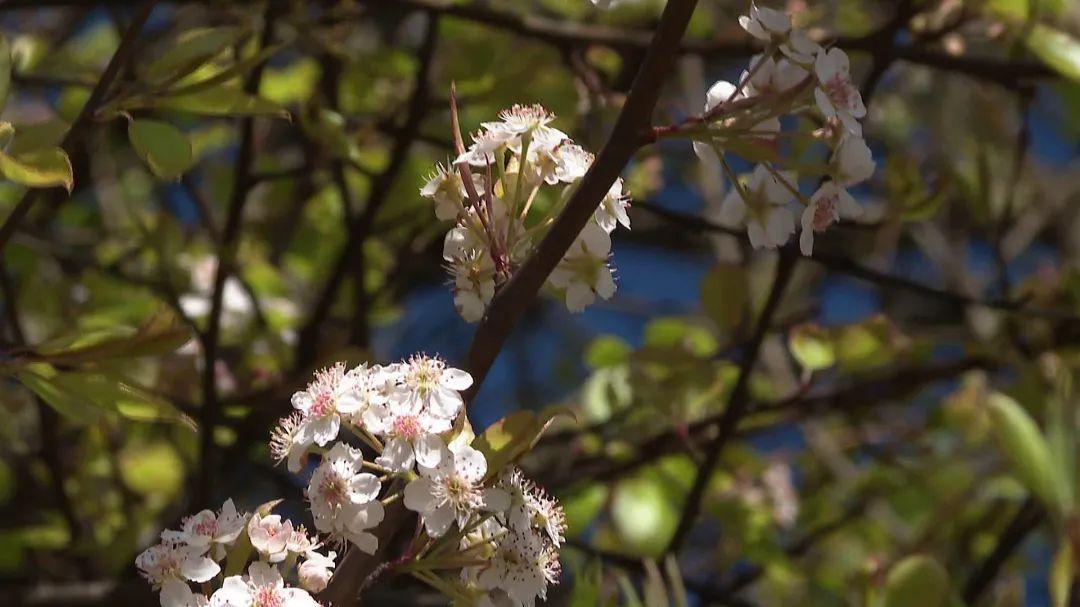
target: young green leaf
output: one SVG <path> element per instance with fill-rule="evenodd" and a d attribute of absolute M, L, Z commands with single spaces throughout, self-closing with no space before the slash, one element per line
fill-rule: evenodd
<path fill-rule="evenodd" d="M 183 132 L 166 122 L 151 120 L 136 119 L 129 122 L 128 129 L 129 138 L 136 152 L 157 176 L 166 179 L 176 179 L 193 165 L 193 158 L 191 144 Z"/>
<path fill-rule="evenodd" d="M 238 28 L 226 27 L 204 28 L 185 31 L 178 36 L 174 43 L 167 45 L 168 52 L 149 63 L 140 75 L 147 81 L 159 84 L 180 78 L 193 71 L 203 64 L 212 59 L 238 40 L 246 31 Z"/>
<path fill-rule="evenodd" d="M 1026 39 L 1026 44 L 1031 51 L 1049 66 L 1070 79 L 1080 81 L 1080 40 L 1065 32 L 1042 24 L 1034 24 L 1031 29 Z"/>
<path fill-rule="evenodd" d="M 944 607 L 949 603 L 950 587 L 949 575 L 942 565 L 927 555 L 914 555 L 905 558 L 890 569 L 886 582 L 884 600 L 884 607 Z"/>
<path fill-rule="evenodd" d="M 55 381 L 59 374 L 51 365 L 40 363 L 35 363 L 27 366 L 16 374 L 17 379 L 46 403 L 62 415 L 77 423 L 88 424 L 98 421 L 103 414 L 102 410 L 91 403 L 79 392 L 71 390 L 68 386 Z"/>
<path fill-rule="evenodd" d="M 1000 393 L 993 393 L 988 399 L 994 435 L 998 446 L 1009 463 L 1013 472 L 1030 492 L 1038 497 L 1047 509 L 1061 517 L 1068 507 L 1062 482 L 1056 473 L 1049 446 L 1034 420 L 1028 414 L 1022 406 L 1010 397 Z"/>
<path fill-rule="evenodd" d="M 26 152 L 14 156 L 0 151 L 0 173 L 9 180 L 26 186 L 43 188 L 48 187 L 62 186 L 70 192 L 74 186 L 73 173 L 70 161 L 63 149 L 56 147 Z"/>
<path fill-rule="evenodd" d="M 513 412 L 491 425 L 473 441 L 472 446 L 483 453 L 488 463 L 488 477 L 492 477 L 507 465 L 514 462 L 531 449 L 556 416 L 565 413 L 570 414 L 566 409 L 556 409 L 539 416 L 535 413 L 527 410 Z"/>

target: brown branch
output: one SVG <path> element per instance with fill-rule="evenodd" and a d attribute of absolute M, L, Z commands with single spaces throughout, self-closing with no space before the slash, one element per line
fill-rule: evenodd
<path fill-rule="evenodd" d="M 561 49 L 591 45 L 601 45 L 622 51 L 643 51 L 649 47 L 650 35 L 645 30 L 564 21 L 497 8 L 492 5 L 476 3 L 463 4 L 449 0 L 397 0 L 395 5 L 432 10 L 450 16 L 468 20 L 552 45 Z M 881 37 L 878 30 L 864 36 L 836 38 L 831 44 L 846 50 L 866 51 L 879 56 L 889 55 L 894 59 L 937 69 L 962 73 L 972 77 L 1012 86 L 1015 82 L 1059 77 L 1057 73 L 1041 62 L 1006 60 L 991 57 L 957 56 L 915 45 L 896 45 L 894 39 Z M 761 49 L 748 38 L 734 41 L 720 37 L 712 39 L 684 40 L 679 45 L 677 51 L 682 54 L 699 55 L 715 59 L 747 59 Z"/>
<path fill-rule="evenodd" d="M 696 5 L 696 0 L 672 0 L 667 3 L 651 45 L 631 88 L 611 135 L 571 198 L 533 254 L 504 286 L 497 292 L 477 330 L 467 358 L 467 368 L 474 378 L 474 384 L 467 396 L 470 400 L 482 383 L 508 335 L 529 304 L 533 301 L 544 282 L 589 220 L 607 191 L 638 148 L 640 133 L 650 126 L 652 112 L 664 81 L 671 72 L 676 49 Z"/>
<path fill-rule="evenodd" d="M 698 468 L 692 487 L 686 498 L 680 519 L 666 552 L 677 553 L 691 530 L 699 512 L 706 488 L 714 472 L 723 448 L 736 431 L 738 423 L 748 409 L 748 393 L 750 376 L 757 361 L 760 348 L 791 276 L 799 254 L 792 243 L 781 250 L 775 277 L 768 298 L 762 311 L 753 334 L 748 342 L 737 380 L 724 411 L 717 425 L 717 433 L 707 448 L 704 460 Z"/>
<path fill-rule="evenodd" d="M 980 563 L 966 583 L 963 590 L 963 601 L 969 605 L 975 605 L 996 576 L 1003 565 L 1018 548 L 1031 531 L 1038 527 L 1045 517 L 1045 512 L 1034 499 L 1029 497 L 1017 511 L 1011 521 L 999 537 L 993 551 Z"/>
<path fill-rule="evenodd" d="M 983 299 L 929 285 L 897 275 L 864 266 L 846 257 L 815 250 L 809 259 L 830 270 L 860 279 L 882 288 L 900 290 L 961 307 L 978 306 L 1018 315 L 1074 323 L 1080 326 L 1080 318 L 1068 312 L 1050 309 L 1033 308 L 1018 300 L 992 299 Z M 699 232 L 725 234 L 745 239 L 745 231 L 720 224 L 699 216 L 673 211 L 649 202 L 638 202 L 633 207 L 645 210 L 665 220 Z"/>
<path fill-rule="evenodd" d="M 329 313 L 341 286 L 351 268 L 364 266 L 363 245 L 372 232 L 376 215 L 388 198 L 399 174 L 404 167 L 413 142 L 420 132 L 420 126 L 429 109 L 430 77 L 434 61 L 438 29 L 437 18 L 429 16 L 427 31 L 419 52 L 420 62 L 414 90 L 410 98 L 403 125 L 396 133 L 386 168 L 373 179 L 366 205 L 362 214 L 350 223 L 347 241 L 317 298 L 316 303 L 299 333 L 294 367 L 300 369 L 310 365 L 316 358 L 320 325 Z M 367 297 L 358 299 L 354 322 L 367 322 Z M 363 338 L 363 332 L 358 331 L 354 338 Z M 342 189 L 341 194 L 345 198 L 348 194 Z"/>
<path fill-rule="evenodd" d="M 217 469 L 217 456 L 214 430 L 221 416 L 221 406 L 217 389 L 216 363 L 219 355 L 224 286 L 233 269 L 242 225 L 243 210 L 251 187 L 250 177 L 255 153 L 254 118 L 248 117 L 241 120 L 239 147 L 235 168 L 234 179 L 225 225 L 222 231 L 208 323 L 201 341 L 203 351 L 201 425 L 200 443 L 201 463 L 194 488 L 193 503 L 198 508 L 208 505 Z M 263 28 L 259 42 L 259 48 L 267 48 L 272 41 L 275 20 L 280 9 L 278 3 L 271 1 L 266 5 Z M 257 93 L 266 62 L 261 62 L 246 76 L 243 89 L 249 94 Z"/>
<path fill-rule="evenodd" d="M 131 23 L 122 36 L 120 43 L 86 102 L 62 140 L 61 146 L 69 155 L 81 140 L 88 125 L 92 122 L 94 114 L 105 99 L 108 92 L 114 82 L 134 54 L 138 36 L 149 17 L 157 0 L 148 0 L 140 6 Z M 0 227 L 0 254 L 30 210 L 40 189 L 28 189 L 23 195 Z"/>

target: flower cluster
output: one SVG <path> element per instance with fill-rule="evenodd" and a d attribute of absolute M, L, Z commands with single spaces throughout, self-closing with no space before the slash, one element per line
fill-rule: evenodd
<path fill-rule="evenodd" d="M 343 363 L 317 372 L 313 382 L 292 397 L 294 412 L 280 421 L 271 436 L 270 449 L 274 458 L 299 472 L 312 454 L 319 455 L 305 492 L 317 530 L 338 543 L 373 555 L 379 544 L 373 531 L 384 518 L 386 504 L 400 500 L 406 508 L 418 513 L 425 533 L 408 566 L 414 575 L 453 597 L 486 598 L 521 605 L 532 605 L 559 576 L 558 552 L 566 525 L 559 503 L 530 482 L 516 469 L 490 470 L 487 456 L 472 444 L 473 434 L 465 428 L 463 391 L 472 386 L 472 376 L 433 357 L 419 355 L 400 363 L 347 368 Z M 310 553 L 290 523 L 274 515 L 252 516 L 247 528 L 252 545 L 266 563 L 280 563 L 291 553 Z M 298 579 L 327 584 L 336 554 L 309 556 L 298 570 Z M 463 568 L 461 581 L 442 580 L 434 572 L 449 569 L 448 562 Z M 370 460 L 344 437 L 353 437 L 375 453 Z"/>
<path fill-rule="evenodd" d="M 488 122 L 472 137 L 473 143 L 447 167 L 439 165 L 419 193 L 433 201 L 437 218 L 456 223 L 445 237 L 443 254 L 453 285 L 455 306 L 464 319 L 473 322 L 482 318 L 498 287 L 508 279 L 532 251 L 593 161 L 593 155 L 571 141 L 566 134 L 550 125 L 556 117 L 539 105 L 515 106 L 500 113 L 498 122 Z M 629 229 L 628 202 L 621 179 L 612 184 L 590 223 L 584 228 L 548 280 L 548 287 L 563 297 L 568 309 L 577 313 L 595 301 L 596 296 L 610 298 L 616 289 L 612 268 L 607 261 L 611 251 L 610 233 L 620 224 Z"/>
<path fill-rule="evenodd" d="M 753 248 L 776 248 L 787 243 L 796 230 L 796 220 L 790 205 L 796 200 L 804 206 L 799 223 L 801 251 L 806 255 L 812 255 L 814 236 L 842 218 L 854 218 L 862 211 L 847 189 L 869 179 L 876 168 L 869 148 L 863 139 L 859 120 L 867 114 L 859 90 L 851 82 L 848 56 L 839 48 L 824 49 L 795 27 L 785 13 L 752 4 L 749 15 L 740 18 L 740 24 L 751 36 L 767 45 L 763 53 L 754 56 L 737 84 L 719 80 L 709 89 L 702 119 L 687 131 L 694 139 L 694 149 L 703 160 L 719 160 L 732 182 L 732 189 L 722 202 L 720 219 L 732 225 L 744 225 Z M 783 157 L 780 141 L 786 137 L 822 142 L 828 149 L 827 162 L 816 164 Z M 815 112 L 822 126 L 811 132 L 782 133 L 781 116 Z M 733 173 L 723 156 L 728 150 L 758 163 L 753 171 L 741 179 Z M 800 190 L 796 168 L 820 179 L 816 191 L 807 198 Z"/>
<path fill-rule="evenodd" d="M 283 607 L 309 607 L 319 605 L 309 593 L 321 591 L 327 584 L 336 554 L 323 555 L 316 550 L 321 546 L 316 538 L 309 537 L 303 526 L 294 529 L 291 523 L 269 513 L 272 505 L 265 505 L 259 512 L 249 515 L 237 511 L 231 499 L 217 512 L 206 510 L 184 519 L 181 530 L 163 530 L 160 543 L 150 547 L 136 557 L 136 565 L 142 575 L 159 591 L 161 607 L 231 607 L 243 605 L 275 605 Z M 298 563 L 295 576 L 300 586 L 286 586 L 280 567 L 288 571 Z M 246 575 L 241 573 L 253 549 L 257 558 L 248 566 Z M 222 562 L 236 569 L 235 573 L 222 571 Z M 193 591 L 189 582 L 199 583 L 201 592 Z M 202 593 L 216 587 L 209 595 Z"/>

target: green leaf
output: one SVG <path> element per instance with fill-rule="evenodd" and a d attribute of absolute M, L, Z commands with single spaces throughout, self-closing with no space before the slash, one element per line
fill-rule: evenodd
<path fill-rule="evenodd" d="M 1034 24 L 1031 29 L 1025 41 L 1029 49 L 1044 62 L 1049 66 L 1063 75 L 1074 80 L 1080 80 L 1080 42 L 1070 34 L 1042 24 Z"/>
<path fill-rule="evenodd" d="M 0 35 L 0 110 L 4 110 L 10 89 L 12 66 L 12 59 L 10 43 L 4 36 Z"/>
<path fill-rule="evenodd" d="M 195 430 L 196 426 L 192 420 L 167 401 L 123 378 L 110 373 L 82 372 L 61 372 L 51 365 L 44 363 L 31 363 L 15 374 L 18 379 L 60 413 L 78 422 L 89 423 L 96 421 L 107 411 L 114 411 L 126 418 L 138 421 L 168 422 L 179 423 Z"/>
<path fill-rule="evenodd" d="M 24 385 L 60 414 L 78 423 L 89 424 L 97 421 L 103 416 L 103 411 L 92 404 L 80 393 L 71 391 L 69 387 L 55 381 L 58 374 L 54 368 L 49 365 L 41 363 L 35 363 L 16 373 L 16 378 Z"/>
<path fill-rule="evenodd" d="M 219 28 L 202 28 L 185 31 L 167 46 L 168 52 L 148 64 L 141 72 L 143 78 L 154 83 L 160 83 L 179 78 L 193 71 L 222 52 L 237 41 L 246 31 L 241 29 L 232 27 L 221 27 Z"/>
<path fill-rule="evenodd" d="M 129 121 L 128 134 L 134 149 L 156 175 L 165 179 L 176 179 L 192 166 L 193 158 L 191 145 L 185 134 L 170 124 L 162 121 L 138 119 Z"/>
<path fill-rule="evenodd" d="M 74 186 L 72 168 L 67 154 L 61 148 L 57 147 L 10 155 L 0 151 L 0 171 L 8 180 L 31 187 L 47 187 L 62 186 L 70 192 Z"/>
<path fill-rule="evenodd" d="M 1069 595 L 1073 580 L 1075 569 L 1073 563 L 1072 553 L 1068 541 L 1062 541 L 1053 558 L 1050 569 L 1049 579 L 1052 607 L 1067 607 Z"/>
<path fill-rule="evenodd" d="M 191 338 L 191 331 L 182 324 L 171 310 L 161 309 L 135 329 L 128 327 L 116 327 L 106 331 L 77 334 L 51 340 L 36 347 L 35 352 L 44 360 L 51 363 L 68 365 L 94 363 L 104 360 L 148 356 L 159 356 L 173 352 Z"/>
<path fill-rule="evenodd" d="M 913 555 L 905 558 L 890 569 L 885 585 L 884 607 L 944 607 L 949 602 L 950 584 L 948 573 L 941 564 L 931 557 L 924 555 Z"/>
<path fill-rule="evenodd" d="M 574 415 L 568 409 L 557 408 L 538 416 L 534 411 L 516 411 L 504 417 L 490 426 L 472 442 L 472 446 L 484 454 L 488 463 L 487 478 L 494 477 L 506 466 L 517 461 L 520 457 L 532 449 L 543 433 L 558 415 L 563 414 Z"/>
<path fill-rule="evenodd" d="M 1037 497 L 1049 511 L 1060 517 L 1067 511 L 1068 505 L 1062 480 L 1057 477 L 1048 444 L 1034 421 L 1020 404 L 1007 395 L 994 392 L 988 399 L 993 431 L 998 446 L 1014 473 L 1029 491 Z"/>
<path fill-rule="evenodd" d="M 827 330 L 813 323 L 806 323 L 794 327 L 789 334 L 788 341 L 789 347 L 793 355 L 803 368 L 811 371 L 815 371 L 827 368 L 833 365 L 836 359 L 836 353 L 834 344 Z"/>
<path fill-rule="evenodd" d="M 709 270 L 702 279 L 699 287 L 701 303 L 705 312 L 721 329 L 729 330 L 739 325 L 745 312 L 748 290 L 745 271 L 741 265 L 721 263 Z"/>
<path fill-rule="evenodd" d="M 238 87 L 227 85 L 222 85 L 195 93 L 183 95 L 133 100 L 131 105 L 126 105 L 127 108 L 146 107 L 204 115 L 223 116 L 276 115 L 283 117 L 288 117 L 287 111 L 276 103 L 246 93 Z"/>
<path fill-rule="evenodd" d="M 621 481 L 614 490 L 611 506 L 612 521 L 619 534 L 620 545 L 638 555 L 658 556 L 662 554 L 677 526 L 680 509 L 668 486 L 657 473 L 649 473 Z"/>
<path fill-rule="evenodd" d="M 30 124 L 20 124 L 6 152 L 13 155 L 17 155 L 27 152 L 49 148 L 55 148 L 59 146 L 71 126 L 63 120 L 57 118 Z"/>
<path fill-rule="evenodd" d="M 605 335 L 594 339 L 587 348 L 584 357 L 587 364 L 594 369 L 608 368 L 624 364 L 628 359 L 633 349 L 626 342 L 615 336 Z"/>

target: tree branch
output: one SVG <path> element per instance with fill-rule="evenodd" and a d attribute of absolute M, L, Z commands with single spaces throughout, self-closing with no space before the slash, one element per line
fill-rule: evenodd
<path fill-rule="evenodd" d="M 1045 516 L 1045 512 L 1034 499 L 1029 497 L 1025 500 L 999 538 L 992 552 L 980 563 L 964 586 L 963 599 L 966 604 L 974 606 L 997 575 L 1001 567 L 1019 547 L 1030 532 L 1034 530 L 1041 523 Z"/>
<path fill-rule="evenodd" d="M 753 334 L 748 342 L 737 380 L 724 411 L 717 425 L 717 433 L 707 448 L 704 460 L 697 470 L 693 485 L 687 496 L 677 528 L 667 548 L 666 553 L 677 553 L 691 530 L 699 512 L 706 488 L 719 460 L 720 453 L 735 431 L 738 423 L 748 408 L 748 392 L 750 376 L 757 361 L 760 348 L 785 289 L 791 277 L 799 254 L 792 243 L 780 250 L 780 255 L 772 287 Z"/>
<path fill-rule="evenodd" d="M 62 140 L 61 147 L 70 155 L 74 147 L 80 142 L 86 128 L 93 120 L 94 114 L 102 103 L 113 83 L 134 54 L 136 40 L 156 4 L 156 0 L 147 0 L 140 6 L 127 30 L 123 34 L 120 43 L 86 102 Z M 0 227 L 0 254 L 30 210 L 40 189 L 28 189 L 23 195 Z"/>
<path fill-rule="evenodd" d="M 468 354 L 466 366 L 475 381 L 466 397 L 470 401 L 482 383 L 511 330 L 588 221 L 616 178 L 637 150 L 641 132 L 649 127 L 653 110 L 663 83 L 671 71 L 677 47 L 696 5 L 696 0 L 670 0 L 666 6 L 647 54 L 636 77 L 611 135 L 566 205 L 534 252 L 508 282 L 497 292 L 477 330 Z"/>
<path fill-rule="evenodd" d="M 219 352 L 224 289 L 226 281 L 232 272 L 238 247 L 244 208 L 251 186 L 250 176 L 255 153 L 254 117 L 247 117 L 240 122 L 240 138 L 232 191 L 225 225 L 222 232 L 207 327 L 201 341 L 203 351 L 201 427 L 200 442 L 201 463 L 194 490 L 193 503 L 199 508 L 208 505 L 217 469 L 216 447 L 214 431 L 221 414 L 221 404 L 218 397 L 216 366 Z M 267 48 L 272 41 L 274 26 L 280 7 L 278 2 L 270 0 L 265 8 L 263 29 L 259 42 L 259 49 Z M 243 89 L 249 94 L 257 93 L 266 62 L 261 62 L 246 76 Z"/>

